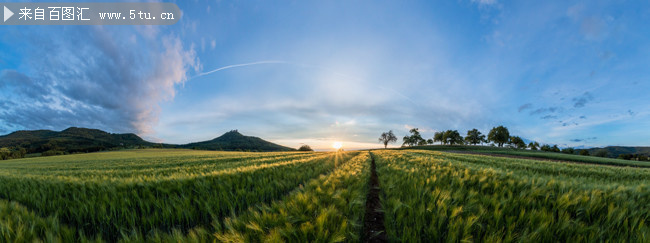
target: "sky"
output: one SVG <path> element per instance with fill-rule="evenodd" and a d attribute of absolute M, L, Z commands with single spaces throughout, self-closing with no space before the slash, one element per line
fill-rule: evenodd
<path fill-rule="evenodd" d="M 650 146 L 650 1 L 522 1 L 480 0 L 424 1 L 176 1 L 183 14 L 177 24 L 168 26 L 0 26 L 0 135 L 19 130 L 47 129 L 60 130 L 73 126 L 95 128 L 114 133 L 135 133 L 150 141 L 181 144 L 212 139 L 232 129 L 290 147 L 307 144 L 316 149 L 330 149 L 333 142 L 342 140 L 344 148 L 353 149 L 382 147 L 377 139 L 382 132 L 393 130 L 400 140 L 390 146 L 399 146 L 410 128 L 419 128 L 424 138 L 431 138 L 436 131 L 451 129 L 464 134 L 475 127 L 486 135 L 492 127 L 503 125 L 514 135 L 530 140 L 563 146 L 588 147 L 613 145 Z"/>

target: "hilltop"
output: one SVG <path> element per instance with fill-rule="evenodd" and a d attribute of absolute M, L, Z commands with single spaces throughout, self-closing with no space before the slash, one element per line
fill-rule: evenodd
<path fill-rule="evenodd" d="M 0 147 L 21 147 L 25 149 L 27 153 L 40 153 L 48 151 L 58 151 L 71 153 L 80 152 L 94 152 L 119 147 L 150 146 L 154 144 L 144 140 L 138 136 L 132 133 L 116 134 L 109 133 L 101 130 L 84 128 L 71 127 L 60 132 L 48 130 L 17 131 L 0 137 Z"/>
<path fill-rule="evenodd" d="M 258 137 L 248 136 L 243 135 L 236 130 L 232 130 L 214 139 L 207 141 L 191 143 L 178 146 L 182 148 L 209 150 L 217 150 L 232 151 L 236 150 L 247 151 L 293 151 L 294 149 L 266 141 Z"/>
<path fill-rule="evenodd" d="M 588 150 L 590 154 L 595 154 L 600 151 L 605 150 L 603 151 L 607 151 L 607 156 L 609 157 L 616 158 L 620 155 L 642 155 L 650 157 L 650 147 L 646 147 L 636 146 L 635 147 L 629 146 L 606 146 L 608 147 L 598 148 L 590 148 L 586 150 Z"/>
<path fill-rule="evenodd" d="M 149 142 L 132 133 L 115 134 L 96 129 L 72 127 L 59 132 L 50 130 L 31 130 L 17 131 L 0 137 L 0 148 L 8 148 L 15 150 L 18 148 L 23 148 L 25 153 L 46 153 L 50 155 L 69 153 L 92 152 L 125 148 L 159 147 L 172 148 L 182 148 L 206 150 L 241 151 L 293 151 L 294 149 L 269 142 L 257 137 L 243 135 L 236 130 L 228 132 L 212 140 L 181 145 L 169 144 L 162 144 Z"/>

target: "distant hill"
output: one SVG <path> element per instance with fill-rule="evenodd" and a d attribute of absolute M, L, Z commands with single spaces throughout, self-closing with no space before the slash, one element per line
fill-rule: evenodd
<path fill-rule="evenodd" d="M 641 155 L 650 156 L 650 147 L 639 147 L 617 146 L 606 146 L 608 147 L 600 148 L 592 148 L 586 149 L 590 152 L 589 153 L 593 155 L 599 151 L 603 150 L 607 151 L 608 155 L 608 157 L 617 158 L 619 155 L 624 154 L 636 154 Z"/>
<path fill-rule="evenodd" d="M 148 147 L 185 148 L 207 150 L 244 151 L 293 151 L 294 149 L 269 142 L 257 137 L 245 136 L 235 130 L 226 133 L 219 137 L 209 141 L 199 142 L 182 145 L 152 143 L 144 140 L 138 136 L 132 133 L 120 134 L 112 134 L 96 129 L 71 127 L 60 132 L 48 130 L 17 131 L 0 137 L 0 148 L 5 147 L 21 147 L 25 149 L 27 153 L 39 153 L 57 151 L 62 153 L 91 152 L 123 148 Z"/>
<path fill-rule="evenodd" d="M 270 151 L 294 151 L 295 149 L 269 142 L 257 137 L 243 135 L 236 130 L 228 132 L 217 138 L 207 141 L 186 144 L 184 145 L 179 145 L 179 147 L 183 148 L 207 150 L 216 150 L 233 151 L 237 150 L 246 151 L 261 151 L 265 152 Z"/>
<path fill-rule="evenodd" d="M 0 137 L 0 147 L 21 147 L 27 150 L 27 153 L 40 153 L 51 150 L 71 153 L 80 152 L 92 152 L 110 149 L 118 147 L 149 146 L 154 144 L 142 139 L 136 135 L 131 133 L 121 134 L 112 134 L 96 129 L 92 129 L 72 127 L 59 132 L 48 130 L 18 131 Z"/>

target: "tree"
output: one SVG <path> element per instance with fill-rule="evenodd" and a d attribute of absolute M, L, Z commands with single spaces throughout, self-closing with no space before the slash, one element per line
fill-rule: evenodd
<path fill-rule="evenodd" d="M 476 129 L 472 129 L 467 131 L 467 136 L 465 137 L 465 141 L 467 141 L 467 143 L 474 145 L 481 143 L 484 141 L 485 141 L 485 135 L 481 134 L 481 132 Z"/>
<path fill-rule="evenodd" d="M 496 143 L 500 147 L 502 147 L 504 143 L 507 143 L 510 137 L 510 136 L 509 132 L 507 128 L 503 126 L 499 126 L 497 127 L 493 127 L 489 133 L 488 136 L 488 141 Z"/>
<path fill-rule="evenodd" d="M 603 149 L 599 150 L 595 153 L 595 156 L 600 157 L 608 157 L 608 153 L 609 154 L 607 150 Z"/>
<path fill-rule="evenodd" d="M 443 139 L 446 145 L 447 144 L 453 145 L 456 144 L 463 144 L 463 138 L 459 133 L 457 130 L 446 130 L 443 135 Z"/>
<path fill-rule="evenodd" d="M 514 137 L 510 137 L 510 144 L 511 144 L 517 148 L 520 149 L 525 149 L 526 147 L 526 146 L 525 142 L 521 138 L 517 136 L 512 136 Z"/>
<path fill-rule="evenodd" d="M 21 147 L 14 147 L 14 148 L 11 153 L 11 157 L 15 159 L 20 158 L 24 158 L 26 154 L 26 149 L 25 149 Z"/>
<path fill-rule="evenodd" d="M 538 150 L 539 146 L 540 146 L 538 142 L 530 142 L 528 146 L 531 150 Z"/>
<path fill-rule="evenodd" d="M 313 150 L 310 146 L 305 144 L 306 145 L 302 145 L 298 150 L 299 151 L 313 151 Z"/>
<path fill-rule="evenodd" d="M 579 154 L 584 156 L 588 156 L 590 155 L 588 150 L 584 149 L 583 149 L 579 151 Z"/>
<path fill-rule="evenodd" d="M 434 141 L 433 139 L 427 139 L 427 144 L 431 145 L 435 142 Z"/>
<path fill-rule="evenodd" d="M 551 149 L 552 152 L 561 152 L 561 151 L 557 145 L 553 145 L 553 147 Z"/>
<path fill-rule="evenodd" d="M 387 148 L 387 144 L 392 142 L 396 142 L 397 140 L 397 138 L 392 131 L 393 130 L 389 130 L 389 132 L 385 132 L 381 134 L 378 140 L 384 144 L 385 146 L 385 148 Z"/>
<path fill-rule="evenodd" d="M 550 152 L 551 150 L 551 146 L 547 144 L 544 144 L 543 147 L 542 145 L 540 150 L 543 151 Z"/>
<path fill-rule="evenodd" d="M 620 154 L 617 158 L 619 159 L 630 160 L 634 158 L 635 157 L 631 154 Z"/>
<path fill-rule="evenodd" d="M 436 142 L 438 141 L 441 142 L 441 146 L 442 145 L 444 141 L 443 139 L 444 133 L 443 131 L 438 131 L 440 132 L 435 132 L 433 139 L 435 143 Z"/>
<path fill-rule="evenodd" d="M 0 148 L 0 160 L 16 159 L 25 157 L 26 151 L 24 148 L 20 147 L 4 147 Z"/>
<path fill-rule="evenodd" d="M 1 160 L 5 160 L 9 159 L 9 158 L 11 151 L 7 148 L 3 148 L 5 147 L 1 148 L 0 149 L 0 158 Z"/>
<path fill-rule="evenodd" d="M 403 142 L 402 147 L 408 146 L 412 146 L 414 143 L 412 141 L 411 136 L 407 136 L 409 135 L 403 137 Z"/>
<path fill-rule="evenodd" d="M 418 128 L 414 128 L 409 131 L 412 135 L 410 136 L 405 136 L 403 139 L 403 145 L 405 145 L 405 144 L 410 146 L 419 145 L 424 145 L 427 143 L 426 142 L 422 137 L 418 130 Z"/>
<path fill-rule="evenodd" d="M 565 148 L 560 151 L 563 153 L 569 154 L 573 154 L 575 153 L 575 149 L 571 147 L 567 147 L 569 148 Z"/>

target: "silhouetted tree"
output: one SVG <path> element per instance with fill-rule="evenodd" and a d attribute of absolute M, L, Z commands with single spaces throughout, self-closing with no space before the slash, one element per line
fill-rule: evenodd
<path fill-rule="evenodd" d="M 438 141 L 441 142 L 441 145 L 446 142 L 443 140 L 444 134 L 444 132 L 442 131 L 438 131 L 440 132 L 435 132 L 433 139 L 435 143 L 436 142 Z"/>
<path fill-rule="evenodd" d="M 413 145 L 411 144 L 415 144 L 412 141 L 411 136 L 407 136 L 409 135 L 403 137 L 403 142 L 402 147 L 411 146 Z"/>
<path fill-rule="evenodd" d="M 313 151 L 313 149 L 308 145 L 303 145 L 297 150 L 300 151 Z"/>
<path fill-rule="evenodd" d="M 540 146 L 538 142 L 530 142 L 528 146 L 531 150 L 538 150 L 539 146 Z"/>
<path fill-rule="evenodd" d="M 385 148 L 387 148 L 387 144 L 392 142 L 396 142 L 397 140 L 397 138 L 392 131 L 393 130 L 389 130 L 389 132 L 385 132 L 381 134 L 378 140 L 384 144 L 385 146 Z"/>
<path fill-rule="evenodd" d="M 552 151 L 551 146 L 547 144 L 545 144 L 541 146 L 540 150 L 543 151 L 549 152 Z"/>
<path fill-rule="evenodd" d="M 507 143 L 510 137 L 510 136 L 509 132 L 507 128 L 503 126 L 500 126 L 492 128 L 488 135 L 488 141 L 494 142 L 494 143 L 498 144 L 499 147 L 502 147 L 504 143 Z"/>
<path fill-rule="evenodd" d="M 588 156 L 590 155 L 588 150 L 584 149 L 583 149 L 579 151 L 579 154 L 584 156 Z"/>
<path fill-rule="evenodd" d="M 510 137 L 510 144 L 511 144 L 517 148 L 520 149 L 525 149 L 526 147 L 526 146 L 525 142 L 521 138 L 517 136 L 512 136 L 514 137 Z"/>
<path fill-rule="evenodd" d="M 403 139 L 403 145 L 406 144 L 410 146 L 419 145 L 424 145 L 427 143 L 426 142 L 422 137 L 418 130 L 418 128 L 414 128 L 409 131 L 411 134 L 411 136 L 405 136 Z"/>
<path fill-rule="evenodd" d="M 444 132 L 443 136 L 443 140 L 444 140 L 446 144 L 454 145 L 457 144 L 463 144 L 463 138 L 459 133 L 457 130 L 448 130 Z"/>
<path fill-rule="evenodd" d="M 467 143 L 474 145 L 481 143 L 485 141 L 485 135 L 481 134 L 481 132 L 476 129 L 472 129 L 467 131 L 467 135 L 464 139 L 468 142 Z"/>
<path fill-rule="evenodd" d="M 433 139 L 427 139 L 427 144 L 432 145 L 434 143 Z"/>

